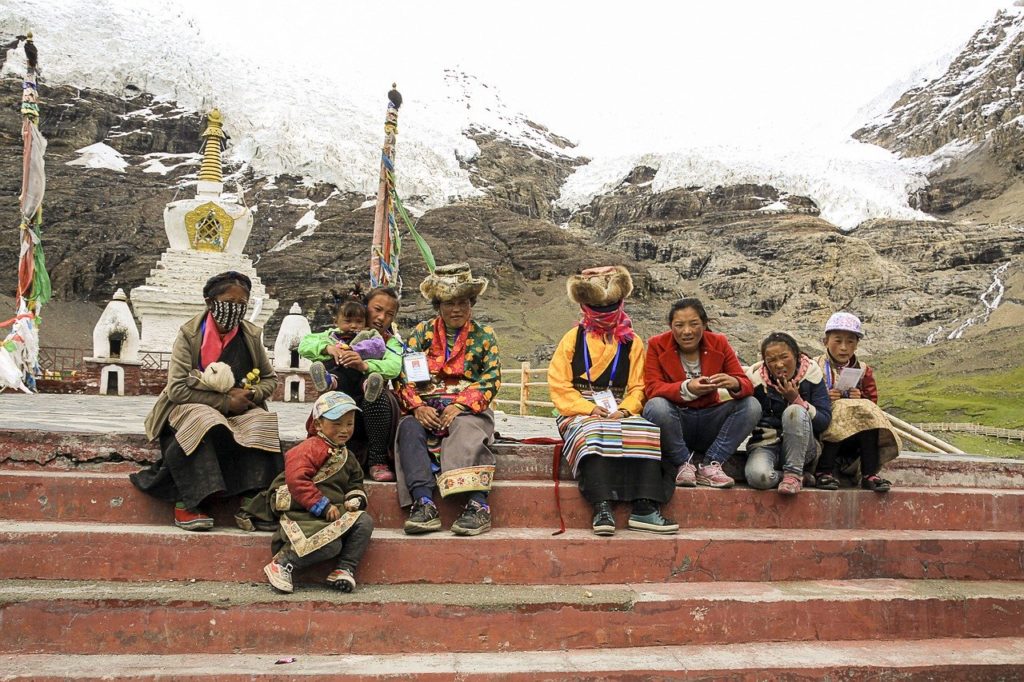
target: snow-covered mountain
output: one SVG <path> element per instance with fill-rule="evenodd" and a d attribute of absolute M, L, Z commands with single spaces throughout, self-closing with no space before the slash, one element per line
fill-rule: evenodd
<path fill-rule="evenodd" d="M 280 53 L 247 59 L 222 50 L 216 36 L 204 34 L 185 10 L 147 3 L 145 12 L 114 0 L 67 0 L 57 3 L 40 0 L 7 0 L 0 7 L 0 30 L 12 34 L 34 28 L 43 57 L 44 75 L 51 84 L 74 84 L 114 93 L 144 91 L 199 112 L 218 105 L 234 135 L 229 160 L 249 165 L 259 177 L 290 173 L 335 185 L 338 189 L 373 196 L 388 83 L 368 83 L 358 79 L 358 71 L 309 61 L 299 65 L 283 45 Z M 783 192 L 808 196 L 819 205 L 822 217 L 847 230 L 870 218 L 928 219 L 908 204 L 906 199 L 927 183 L 918 166 L 901 163 L 893 154 L 847 140 L 811 140 L 780 144 L 767 135 L 761 145 L 693 147 L 595 159 L 576 173 L 565 186 L 557 205 L 571 212 L 624 179 L 639 162 L 659 170 L 654 182 L 657 189 L 742 183 L 770 184 Z M 573 147 L 504 104 L 497 89 L 463 73 L 451 69 L 416 82 L 398 84 L 407 97 L 399 119 L 400 190 L 425 209 L 480 195 L 465 165 L 480 152 L 467 130 L 489 131 L 521 145 L 554 154 L 573 157 Z M 0 73 L 15 74 L 21 68 L 12 58 Z"/>
<path fill-rule="evenodd" d="M 204 34 L 189 17 L 189 9 L 147 2 L 143 9 L 113 0 L 21 0 L 0 2 L 0 31 L 8 35 L 35 31 L 45 83 L 72 85 L 131 95 L 143 91 L 201 113 L 217 105 L 233 135 L 228 160 L 250 165 L 260 177 L 290 173 L 370 196 L 374 195 L 389 83 L 370 83 L 351 79 L 349 70 L 311 63 L 294 66 L 286 50 L 255 61 L 221 50 L 217 36 Z M 462 164 L 480 152 L 475 142 L 464 132 L 470 128 L 491 131 L 537 149 L 570 156 L 573 148 L 505 105 L 496 89 L 467 74 L 449 70 L 434 74 L 431 81 L 398 85 L 407 95 L 399 116 L 399 150 L 402 193 L 428 208 L 479 195 Z M 24 68 L 20 50 L 0 66 L 0 75 L 19 75 Z"/>
<path fill-rule="evenodd" d="M 1024 7 L 1014 6 L 1000 12 L 977 31 L 943 73 L 906 91 L 887 112 L 870 121 L 854 134 L 857 139 L 880 145 L 907 157 L 927 156 L 940 151 L 965 153 L 987 139 L 1003 134 L 1019 136 L 1024 129 Z"/>

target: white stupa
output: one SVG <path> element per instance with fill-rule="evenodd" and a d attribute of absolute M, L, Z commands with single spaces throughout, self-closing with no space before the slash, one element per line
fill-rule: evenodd
<path fill-rule="evenodd" d="M 134 318 L 127 302 L 127 297 L 120 287 L 104 310 L 94 328 L 93 335 L 93 360 L 97 361 L 114 359 L 124 362 L 137 362 L 139 354 L 140 334 Z"/>
<path fill-rule="evenodd" d="M 253 281 L 247 318 L 262 327 L 278 307 L 278 302 L 268 297 L 251 261 L 243 252 L 252 227 L 252 213 L 247 207 L 222 196 L 223 187 L 221 155 L 225 138 L 220 111 L 215 109 L 208 114 L 208 125 L 204 133 L 204 153 L 195 198 L 169 202 L 164 211 L 164 224 L 169 246 L 144 284 L 131 290 L 131 303 L 142 325 L 140 349 L 146 351 L 169 352 L 180 326 L 205 308 L 202 292 L 203 285 L 210 276 L 231 269 L 245 274 Z"/>
<path fill-rule="evenodd" d="M 297 355 L 297 349 L 303 338 L 312 332 L 309 321 L 302 313 L 301 307 L 296 301 L 283 319 L 274 346 L 274 368 L 280 372 L 285 372 L 297 370 L 308 371 L 312 362 Z"/>

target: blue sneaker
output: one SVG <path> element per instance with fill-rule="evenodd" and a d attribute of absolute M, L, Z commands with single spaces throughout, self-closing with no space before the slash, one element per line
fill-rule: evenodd
<path fill-rule="evenodd" d="M 659 510 L 655 510 L 645 515 L 641 515 L 634 513 L 630 515 L 628 522 L 628 528 L 633 530 L 663 534 L 669 534 L 676 533 L 679 528 L 678 524 L 671 521 L 662 516 Z"/>

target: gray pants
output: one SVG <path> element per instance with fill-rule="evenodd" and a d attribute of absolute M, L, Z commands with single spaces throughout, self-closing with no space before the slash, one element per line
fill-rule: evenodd
<path fill-rule="evenodd" d="M 781 481 L 784 473 L 791 473 L 801 476 L 804 470 L 813 463 L 817 455 L 817 447 L 813 432 L 810 416 L 806 408 L 798 405 L 789 405 L 782 414 L 781 441 L 766 445 L 757 445 L 749 452 L 745 468 L 745 477 L 749 486 L 759 489 L 768 489 L 776 487 Z"/>
<path fill-rule="evenodd" d="M 277 560 L 279 564 L 291 563 L 295 570 L 307 568 L 315 564 L 337 557 L 336 568 L 347 570 L 354 575 L 357 566 L 368 546 L 374 526 L 372 519 L 369 514 L 363 513 L 343 536 L 316 550 L 302 557 L 297 556 L 289 543 L 278 555 Z"/>

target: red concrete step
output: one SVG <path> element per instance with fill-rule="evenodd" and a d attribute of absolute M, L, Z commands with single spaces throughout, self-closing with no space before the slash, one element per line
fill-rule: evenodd
<path fill-rule="evenodd" d="M 469 539 L 442 532 L 412 538 L 395 529 L 378 529 L 358 573 L 361 583 L 414 583 L 580 584 L 638 582 L 747 581 L 884 578 L 923 578 L 1024 580 L 1024 532 L 867 530 L 745 529 L 690 530 L 666 537 L 624 530 L 612 538 L 600 538 L 587 531 L 573 530 L 555 538 L 545 530 L 503 528 Z M 198 580 L 263 581 L 262 569 L 269 557 L 269 534 L 227 530 L 193 534 L 170 526 L 29 522 L 8 522 L 0 532 L 0 546 L 4 546 L 4 560 L 0 562 L 0 579 L 158 580 L 194 578 Z"/>
<path fill-rule="evenodd" d="M 871 528 L 875 529 L 1019 531 L 1024 512 L 1024 490 L 976 489 L 896 489 L 885 495 L 850 489 L 835 491 L 806 490 L 796 497 L 781 496 L 774 491 L 760 491 L 739 487 L 729 490 L 678 489 L 665 513 L 686 528 Z M 71 521 L 129 524 L 166 524 L 171 520 L 171 505 L 137 491 L 124 474 L 38 471 L 0 471 L 0 518 L 27 521 Z M 496 527 L 557 528 L 558 522 L 552 483 L 536 481 L 498 481 L 490 499 Z M 370 500 L 370 511 L 378 527 L 399 528 L 407 515 L 399 508 L 394 484 L 370 483 L 366 485 Z M 562 485 L 559 494 L 567 527 L 588 529 L 593 513 L 572 482 Z M 237 500 L 227 500 L 210 506 L 220 525 L 232 526 Z M 458 503 L 441 501 L 442 517 L 448 526 L 461 511 Z M 628 510 L 625 504 L 618 507 L 619 525 L 624 526 Z"/>
<path fill-rule="evenodd" d="M 134 471 L 140 463 L 145 464 L 158 458 L 158 451 L 153 443 L 147 442 L 142 434 L 108 434 L 64 432 L 0 428 L 0 463 L 5 469 L 46 467 L 54 469 L 73 469 L 99 471 Z M 885 467 L 885 476 L 901 487 L 1024 488 L 1024 461 L 973 456 L 934 455 L 918 453 L 905 453 Z M 511 442 L 503 442 L 496 445 L 498 480 L 550 480 L 553 450 L 551 445 L 524 445 Z M 563 480 L 571 479 L 563 464 L 560 475 Z M 294 443 L 285 442 L 286 448 Z"/>
<path fill-rule="evenodd" d="M 100 680 L 116 674 L 118 679 L 238 682 L 254 679 L 303 680 L 327 679 L 343 682 L 368 679 L 464 680 L 529 682 L 618 680 L 640 682 L 687 679 L 726 680 L 733 682 L 803 682 L 826 679 L 860 682 L 897 679 L 906 682 L 953 680 L 961 682 L 1007 682 L 1024 678 L 1024 639 L 1017 638 L 898 640 L 879 645 L 876 641 L 776 643 L 658 647 L 611 648 L 598 651 L 543 651 L 385 655 L 297 656 L 293 663 L 275 666 L 275 660 L 292 655 L 283 649 L 261 654 L 214 655 L 116 655 L 94 656 L 58 655 L 9 655 L 0 657 L 5 680 L 33 680 L 37 682 Z"/>
<path fill-rule="evenodd" d="M 1015 636 L 1024 620 L 1024 582 L 851 580 L 783 583 L 647 584 L 568 586 L 431 585 L 363 586 L 349 596 L 318 586 L 301 586 L 293 595 L 278 595 L 269 586 L 216 582 L 109 583 L 50 581 L 0 581 L 0 652 L 28 654 L 193 654 L 258 653 L 268 648 L 292 654 L 369 654 L 600 649 L 625 647 L 784 641 Z"/>

